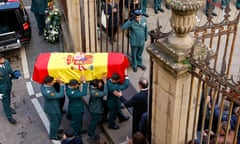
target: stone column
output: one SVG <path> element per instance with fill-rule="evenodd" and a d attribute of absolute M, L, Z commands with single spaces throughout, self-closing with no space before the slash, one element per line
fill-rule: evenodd
<path fill-rule="evenodd" d="M 195 17 L 198 9 L 204 4 L 205 0 L 169 0 L 167 1 L 171 8 L 172 12 L 172 16 L 170 20 L 173 31 L 168 37 L 160 39 L 154 43 L 148 46 L 147 50 L 150 55 L 150 59 L 152 63 L 153 74 L 151 75 L 152 83 L 152 101 L 151 110 L 152 108 L 151 117 L 151 131 L 152 135 L 151 140 L 152 143 L 163 144 L 184 144 L 192 138 L 193 122 L 193 117 L 195 112 L 193 99 L 189 103 L 191 81 L 191 75 L 192 74 L 188 73 L 189 64 L 185 64 L 184 62 L 189 54 L 192 47 L 194 46 L 195 42 L 190 33 L 190 32 L 195 25 Z M 189 116 L 191 116 L 187 119 L 189 111 L 190 112 Z M 191 103 L 190 109 L 188 104 Z M 188 126 L 188 130 L 186 129 Z"/>
<path fill-rule="evenodd" d="M 73 39 L 74 51 L 81 52 L 88 52 L 90 47 L 95 47 L 97 38 L 96 35 L 96 16 L 94 8 L 95 6 L 95 0 L 67 0 L 68 18 L 68 22 L 72 39 Z"/>

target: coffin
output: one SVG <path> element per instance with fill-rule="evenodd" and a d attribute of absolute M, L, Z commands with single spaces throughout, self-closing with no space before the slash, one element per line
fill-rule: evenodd
<path fill-rule="evenodd" d="M 121 53 L 59 53 L 41 53 L 36 59 L 33 72 L 32 79 L 33 80 L 41 84 L 43 83 L 44 78 L 48 75 L 52 76 L 57 79 L 58 78 L 65 83 L 68 83 L 71 79 L 75 79 L 80 80 L 80 76 L 85 76 L 88 82 L 89 81 L 97 78 L 101 79 L 103 75 L 107 75 L 109 79 L 113 73 L 118 73 L 121 78 L 121 82 L 124 78 L 124 73 L 125 69 L 129 66 L 129 62 L 127 57 Z"/>

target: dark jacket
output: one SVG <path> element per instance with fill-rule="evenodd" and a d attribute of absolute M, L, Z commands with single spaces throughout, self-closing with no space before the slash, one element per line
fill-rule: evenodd
<path fill-rule="evenodd" d="M 107 83 L 106 85 L 105 83 L 103 87 L 105 88 L 102 90 L 101 90 L 91 85 L 89 87 L 90 96 L 89 105 L 89 111 L 92 113 L 102 114 L 103 110 L 103 96 L 106 96 L 108 93 Z"/>
<path fill-rule="evenodd" d="M 58 92 L 56 92 L 55 88 L 52 86 L 48 86 L 44 84 L 42 85 L 41 86 L 41 91 L 45 101 L 44 102 L 44 111 L 48 114 L 61 114 L 60 106 L 59 101 L 59 99 L 64 97 L 64 85 L 61 85 L 60 87 L 60 91 Z"/>
<path fill-rule="evenodd" d="M 82 96 L 86 96 L 87 95 L 87 91 L 88 85 L 89 84 L 83 83 L 82 91 L 81 91 L 78 89 L 73 89 L 68 86 L 66 89 L 66 93 L 69 99 L 68 111 L 71 113 L 75 113 L 84 112 L 84 104 L 82 100 Z"/>
<path fill-rule="evenodd" d="M 111 26 L 117 27 L 118 26 L 118 6 L 115 2 L 114 5 L 110 4 L 107 4 L 106 9 L 105 7 L 105 12 L 108 16 L 108 27 L 113 27 Z M 117 12 L 114 13 L 112 10 L 114 8 L 116 8 L 117 10 Z"/>
<path fill-rule="evenodd" d="M 48 6 L 48 0 L 32 0 L 31 9 L 32 12 L 34 13 L 41 14 L 45 14 L 45 10 L 47 10 Z"/>
<path fill-rule="evenodd" d="M 133 107 L 133 133 L 138 131 L 138 126 L 141 119 L 143 113 L 146 112 L 147 112 L 148 102 L 148 89 L 143 89 L 145 90 L 142 90 L 138 93 L 134 95 L 131 99 L 127 101 L 124 97 L 121 97 L 121 101 L 125 104 L 126 107 Z"/>

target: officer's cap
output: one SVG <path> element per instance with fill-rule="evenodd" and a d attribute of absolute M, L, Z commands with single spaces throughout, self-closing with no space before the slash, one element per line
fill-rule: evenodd
<path fill-rule="evenodd" d="M 118 73 L 113 73 L 111 77 L 112 80 L 120 80 L 120 77 Z"/>
<path fill-rule="evenodd" d="M 44 79 L 44 84 L 50 83 L 55 79 L 51 76 L 46 76 Z"/>
<path fill-rule="evenodd" d="M 140 9 L 136 9 L 135 11 L 134 9 L 134 14 L 137 16 L 139 16 L 143 14 L 142 10 Z"/>
<path fill-rule="evenodd" d="M 74 86 L 80 83 L 75 79 L 71 79 L 73 80 L 70 80 L 69 84 L 70 86 Z"/>

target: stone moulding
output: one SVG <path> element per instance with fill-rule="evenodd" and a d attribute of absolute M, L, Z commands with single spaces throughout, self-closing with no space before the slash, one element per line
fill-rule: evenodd
<path fill-rule="evenodd" d="M 175 33 L 170 34 L 168 38 L 169 43 L 174 47 L 177 49 L 189 49 L 193 46 L 194 40 L 190 33 L 195 26 L 196 24 L 196 14 L 199 8 L 204 5 L 204 0 L 168 0 L 167 2 L 171 8 L 172 12 L 172 15 L 170 19 L 171 26 L 173 29 Z"/>
<path fill-rule="evenodd" d="M 171 53 L 168 53 L 164 52 L 164 50 L 158 47 L 156 43 L 154 43 L 150 45 L 147 47 L 148 54 L 149 53 L 154 60 L 160 65 L 166 69 L 164 70 L 166 70 L 171 73 L 172 76 L 177 77 L 187 72 L 188 70 L 189 64 L 185 64 L 181 62 L 176 62 L 173 58 L 172 60 L 172 56 L 168 55 Z"/>

